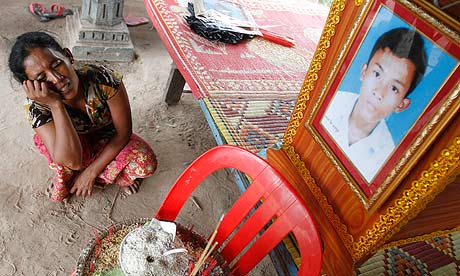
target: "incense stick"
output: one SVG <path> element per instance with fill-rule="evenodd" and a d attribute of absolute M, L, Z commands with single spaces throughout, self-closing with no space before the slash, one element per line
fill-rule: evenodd
<path fill-rule="evenodd" d="M 198 262 L 195 266 L 196 269 L 195 274 L 190 274 L 192 275 L 190 276 L 195 276 L 199 271 L 202 266 L 203 266 L 205 262 L 218 244 L 218 242 L 215 242 L 212 246 L 208 251 L 204 257 Z M 202 252 L 205 253 L 205 252 L 206 251 Z M 193 273 L 193 271 L 191 272 Z"/>
<path fill-rule="evenodd" d="M 215 242 L 208 252 L 207 253 L 202 261 L 204 263 L 208 258 L 214 250 L 215 248 L 218 244 L 218 242 Z M 200 266 L 202 265 L 201 263 Z"/>
<path fill-rule="evenodd" d="M 217 234 L 218 229 L 223 219 L 224 215 L 222 215 L 216 227 L 207 244 L 204 250 L 200 256 L 199 259 L 195 265 L 195 266 L 190 275 L 190 276 L 194 276 L 196 275 L 206 259 L 213 250 L 214 250 L 218 243 L 216 242 L 213 244 L 215 238 Z"/>

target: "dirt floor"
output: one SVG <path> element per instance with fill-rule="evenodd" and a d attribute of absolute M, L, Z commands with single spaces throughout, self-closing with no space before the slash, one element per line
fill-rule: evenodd
<path fill-rule="evenodd" d="M 122 71 L 132 108 L 134 132 L 148 141 L 157 154 L 159 165 L 157 172 L 143 183 L 139 193 L 125 198 L 119 196 L 120 190 L 114 186 L 97 191 L 89 198 L 71 198 L 67 204 L 52 203 L 45 190 L 53 175 L 47 166 L 46 161 L 35 148 L 32 141 L 33 132 L 28 123 L 23 109 L 24 93 L 11 77 L 7 65 L 9 50 L 16 37 L 24 32 L 41 30 L 50 32 L 62 41 L 66 39 L 64 18 L 42 23 L 28 12 L 29 0 L 2 1 L 0 25 L 0 82 L 3 88 L 0 106 L 0 151 L 3 162 L 0 181 L 0 275 L 69 275 L 74 268 L 81 251 L 92 237 L 92 229 L 100 230 L 127 219 L 153 216 L 173 182 L 189 163 L 202 153 L 216 144 L 196 100 L 189 94 L 184 94 L 178 106 L 167 106 L 162 99 L 169 71 L 171 60 L 154 28 L 150 24 L 129 28 L 137 59 L 128 64 L 112 64 L 115 68 Z M 202 209 L 190 202 L 182 212 L 179 221 L 185 225 L 194 224 L 197 231 L 205 234 L 210 233 L 221 215 L 235 199 L 239 193 L 232 176 L 223 171 L 210 177 L 194 194 Z M 125 1 L 124 15 L 147 16 L 142 0 Z M 255 271 L 252 275 L 273 275 L 273 268 L 268 264 Z M 82 5 L 81 0 L 63 0 L 59 2 L 67 7 Z M 47 8 L 55 1 L 42 1 Z"/>

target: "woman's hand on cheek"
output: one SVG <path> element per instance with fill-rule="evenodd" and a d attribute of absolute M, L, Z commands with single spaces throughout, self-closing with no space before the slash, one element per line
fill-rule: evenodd
<path fill-rule="evenodd" d="M 62 98 L 60 94 L 48 88 L 47 82 L 40 82 L 36 80 L 27 80 L 23 82 L 23 88 L 28 98 L 35 101 L 42 103 L 49 106 L 62 102 Z"/>
<path fill-rule="evenodd" d="M 70 193 L 74 193 L 78 196 L 82 196 L 86 197 L 91 195 L 95 181 L 95 177 L 85 169 L 77 176 L 74 182 L 74 184 L 70 191 Z"/>

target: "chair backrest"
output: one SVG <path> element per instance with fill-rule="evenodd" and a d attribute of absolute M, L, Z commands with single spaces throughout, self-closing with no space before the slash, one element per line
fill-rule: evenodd
<path fill-rule="evenodd" d="M 235 146 L 223 145 L 211 149 L 196 159 L 180 176 L 170 190 L 157 213 L 155 218 L 163 220 L 174 221 L 186 201 L 198 185 L 209 175 L 222 168 L 234 168 L 246 174 L 253 182 L 234 204 L 225 216 L 218 229 L 217 235 L 215 239 L 218 243 L 220 253 L 228 264 L 232 264 L 230 268 L 234 275 L 245 275 L 284 238 L 291 232 L 296 239 L 301 258 L 301 265 L 298 275 L 319 275 L 321 269 L 322 255 L 321 241 L 314 222 L 308 210 L 296 192 L 282 175 L 267 162 L 251 152 Z M 258 236 L 259 232 L 269 224 L 262 234 Z M 247 250 L 238 258 L 237 258 L 243 250 Z M 244 224 L 239 224 L 244 220 Z"/>

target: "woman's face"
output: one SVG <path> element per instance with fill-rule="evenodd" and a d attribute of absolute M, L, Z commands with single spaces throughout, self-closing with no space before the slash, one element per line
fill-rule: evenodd
<path fill-rule="evenodd" d="M 74 99 L 78 94 L 79 79 L 70 61 L 70 51 L 68 56 L 49 48 L 33 48 L 25 59 L 23 64 L 24 66 L 25 72 L 29 80 L 36 80 L 40 82 L 46 82 L 47 88 L 60 94 L 65 102 Z"/>

